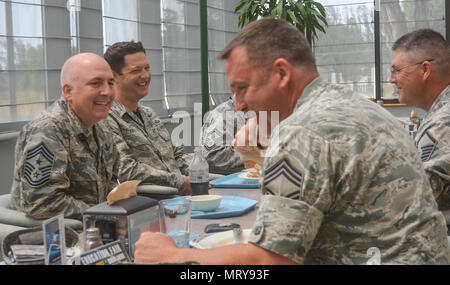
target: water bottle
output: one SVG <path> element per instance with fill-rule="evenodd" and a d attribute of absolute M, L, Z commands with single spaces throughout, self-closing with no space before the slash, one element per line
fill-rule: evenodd
<path fill-rule="evenodd" d="M 208 189 L 209 181 L 209 167 L 208 163 L 204 157 L 203 158 L 202 152 L 200 147 L 196 147 L 195 150 L 194 156 L 189 166 L 189 176 L 192 195 L 209 195 Z"/>

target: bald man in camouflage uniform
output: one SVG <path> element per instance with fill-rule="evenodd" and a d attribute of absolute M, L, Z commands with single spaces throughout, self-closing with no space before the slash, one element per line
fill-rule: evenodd
<path fill-rule="evenodd" d="M 119 168 L 119 154 L 114 145 L 113 139 L 101 119 L 107 116 L 114 97 L 112 72 L 105 60 L 97 55 L 88 53 L 76 55 L 67 60 L 62 70 L 62 79 L 64 98 L 60 99 L 47 111 L 26 125 L 22 130 L 16 143 L 15 158 L 16 163 L 11 193 L 12 197 L 12 206 L 33 218 L 44 219 L 60 214 L 70 218 L 81 219 L 84 210 L 96 204 L 106 201 L 107 194 L 116 186 Z M 120 178 L 126 180 L 125 176 Z"/>
<path fill-rule="evenodd" d="M 186 260 L 209 264 L 366 264 L 370 257 L 367 253 L 371 247 L 379 248 L 381 264 L 446 264 L 448 247 L 444 217 L 438 210 L 418 154 L 412 142 L 393 116 L 376 104 L 343 88 L 325 83 L 320 79 L 310 47 L 303 35 L 292 25 L 282 20 L 266 18 L 248 24 L 220 54 L 220 58 L 227 60 L 226 71 L 229 83 L 236 96 L 237 110 L 260 112 L 278 110 L 281 123 L 272 131 L 268 147 L 265 152 L 262 184 L 262 196 L 256 219 L 247 244 L 238 244 L 206 250 L 178 249 L 168 236 L 161 233 L 143 233 L 136 245 L 135 262 L 170 262 Z M 246 136 L 245 144 L 241 146 L 233 144 L 239 152 L 256 143 Z M 247 121 L 243 134 L 251 134 L 254 130 L 249 129 L 251 120 Z"/>
<path fill-rule="evenodd" d="M 236 153 L 231 143 L 236 133 L 246 122 L 246 115 L 242 112 L 235 112 L 235 98 L 233 96 L 209 112 L 205 118 L 201 131 L 200 140 L 202 153 L 206 160 L 208 161 L 210 172 L 221 174 L 228 174 L 240 171 L 244 169 L 244 163 L 241 159 L 239 153 Z"/>
<path fill-rule="evenodd" d="M 116 98 L 107 121 L 112 132 L 122 160 L 121 171 L 137 173 L 136 178 L 142 180 L 146 183 L 173 187 L 178 189 L 180 194 L 190 194 L 188 171 L 190 159 L 181 146 L 174 146 L 169 133 L 155 112 L 149 107 L 139 105 L 139 100 L 147 95 L 151 78 L 150 65 L 146 57 L 146 53 L 141 42 L 118 42 L 108 48 L 104 55 L 114 73 L 116 85 Z"/>
<path fill-rule="evenodd" d="M 427 113 L 422 120 L 414 139 L 439 206 L 441 211 L 450 211 L 450 88 L 450 46 L 443 36 L 437 32 L 429 29 L 422 29 L 407 34 L 399 38 L 393 46 L 392 72 L 390 82 L 395 84 L 398 88 L 399 101 L 410 106 L 423 108 Z"/>

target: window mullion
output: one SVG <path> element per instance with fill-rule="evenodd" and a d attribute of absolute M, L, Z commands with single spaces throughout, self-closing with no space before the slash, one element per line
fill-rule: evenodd
<path fill-rule="evenodd" d="M 10 0 L 5 0 L 5 12 L 6 30 L 7 40 L 6 38 L 7 44 L 7 63 L 9 86 L 10 104 L 13 105 L 10 109 L 10 116 L 12 122 L 17 118 L 17 109 L 15 105 L 16 104 L 16 86 L 14 70 L 14 60 L 15 56 L 14 51 L 13 25 L 12 16 L 12 5 Z"/>

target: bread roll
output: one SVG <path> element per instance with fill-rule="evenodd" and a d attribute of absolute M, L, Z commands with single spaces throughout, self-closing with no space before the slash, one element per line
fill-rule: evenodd
<path fill-rule="evenodd" d="M 120 200 L 127 199 L 138 195 L 136 189 L 141 180 L 131 180 L 133 181 L 128 181 L 120 184 L 113 189 L 107 196 L 107 201 L 108 205 L 111 205 Z"/>

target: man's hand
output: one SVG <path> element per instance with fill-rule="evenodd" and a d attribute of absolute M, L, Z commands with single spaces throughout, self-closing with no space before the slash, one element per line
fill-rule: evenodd
<path fill-rule="evenodd" d="M 237 132 L 235 137 L 233 141 L 233 146 L 240 154 L 241 160 L 246 161 L 250 160 L 255 162 L 260 165 L 264 164 L 263 163 L 264 159 L 261 155 L 260 149 L 258 146 L 259 142 L 258 139 L 258 126 L 256 116 L 247 120 L 246 124 Z"/>
<path fill-rule="evenodd" d="M 205 265 L 256 265 L 295 264 L 292 260 L 251 243 L 230 245 L 209 249 L 178 248 L 172 239 L 168 235 L 158 232 L 143 232 L 136 244 L 136 249 L 134 255 L 135 263 L 176 263 L 188 261 L 195 261 Z"/>
<path fill-rule="evenodd" d="M 171 237 L 163 233 L 157 232 L 143 232 L 138 240 L 135 245 L 136 247 L 135 254 L 134 252 L 135 263 L 149 263 L 174 262 L 177 260 L 174 259 L 175 253 L 178 249 L 175 243 Z"/>

